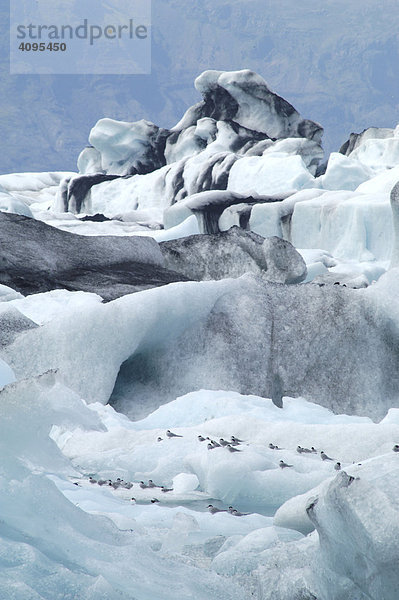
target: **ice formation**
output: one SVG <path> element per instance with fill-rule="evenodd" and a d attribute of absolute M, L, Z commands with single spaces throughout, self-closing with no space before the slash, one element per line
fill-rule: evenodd
<path fill-rule="evenodd" d="M 109 300 L 142 289 L 187 279 L 185 277 L 164 268 L 164 260 L 158 245 L 152 238 L 83 236 L 79 236 L 57 230 L 40 221 L 12 214 L 0 213 L 0 226 L 2 238 L 7 245 L 2 254 L 1 280 L 3 284 L 12 284 L 18 291 L 28 294 L 58 289 L 81 290 L 100 294 L 104 299 Z"/>
<path fill-rule="evenodd" d="M 257 74 L 248 70 L 225 72 L 210 70 L 201 74 L 195 81 L 195 87 L 203 96 L 203 102 L 189 109 L 181 121 L 176 125 L 175 130 L 184 129 L 197 121 L 200 116 L 214 117 L 219 120 L 231 120 L 248 129 L 265 133 L 269 138 L 303 137 L 320 141 L 322 133 L 321 126 L 313 122 L 302 119 L 297 111 L 285 100 L 269 90 L 264 79 Z"/>
<path fill-rule="evenodd" d="M 78 160 L 78 173 L 59 172 L 0 175 L 0 442 L 2 451 L 0 552 L 0 597 L 22 600 L 142 600 L 188 598 L 195 600 L 397 600 L 399 429 L 399 150 L 397 129 L 371 128 L 354 135 L 322 165 L 321 126 L 300 116 L 293 106 L 270 90 L 259 74 L 248 71 L 205 71 L 194 83 L 203 100 L 188 110 L 178 124 L 168 131 L 144 120 L 132 124 L 105 118 L 96 123 Z"/>
<path fill-rule="evenodd" d="M 226 233 L 206 235 L 192 235 L 186 238 L 161 243 L 161 248 L 165 261 L 166 266 L 170 269 L 185 274 L 190 280 L 218 280 L 230 277 L 237 277 L 248 272 L 263 273 L 268 280 L 283 283 L 299 283 L 306 278 L 306 265 L 300 254 L 296 252 L 290 243 L 276 237 L 265 239 L 251 232 L 246 232 L 238 227 L 232 227 Z"/>

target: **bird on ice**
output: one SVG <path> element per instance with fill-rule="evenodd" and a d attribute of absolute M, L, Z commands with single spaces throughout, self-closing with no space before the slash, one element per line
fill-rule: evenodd
<path fill-rule="evenodd" d="M 166 436 L 169 438 L 178 437 L 182 438 L 184 436 L 176 434 L 172 432 L 169 430 L 166 431 Z"/>
<path fill-rule="evenodd" d="M 399 452 L 399 444 L 395 444 L 393 447 L 393 451 L 395 452 Z"/>
<path fill-rule="evenodd" d="M 305 447 L 302 447 L 298 445 L 296 449 L 298 453 L 312 453 L 312 450 Z"/>
<path fill-rule="evenodd" d="M 342 463 L 338 462 L 334 465 L 334 469 L 337 471 L 340 471 L 341 469 L 341 464 Z"/>
<path fill-rule="evenodd" d="M 330 457 L 323 451 L 321 451 L 320 455 L 322 460 L 324 461 L 329 460 L 329 461 L 333 461 L 334 459 Z"/>
<path fill-rule="evenodd" d="M 150 488 L 152 488 L 159 487 L 155 485 L 151 479 L 149 480 L 148 481 L 147 487 Z"/>
<path fill-rule="evenodd" d="M 208 443 L 207 446 L 208 450 L 216 449 L 215 448 L 215 447 L 212 443 Z"/>
<path fill-rule="evenodd" d="M 208 508 L 208 510 L 211 514 L 215 514 L 221 512 L 227 512 L 226 510 L 220 509 L 210 504 L 207 508 Z"/>
<path fill-rule="evenodd" d="M 141 481 L 139 485 L 141 489 L 148 489 L 148 485 L 146 484 L 142 481 Z"/>
<path fill-rule="evenodd" d="M 280 460 L 279 463 L 280 468 L 284 469 L 285 468 L 289 467 L 293 467 L 293 465 L 290 465 L 286 463 L 282 460 Z"/>
<path fill-rule="evenodd" d="M 197 437 L 198 441 L 202 442 L 205 441 L 206 437 L 205 439 L 202 435 L 198 435 Z"/>
<path fill-rule="evenodd" d="M 232 434 L 231 439 L 232 441 L 237 443 L 241 443 L 244 441 L 238 438 L 233 435 Z"/>
<path fill-rule="evenodd" d="M 250 513 L 242 513 L 239 511 L 235 509 L 234 508 L 231 512 L 232 515 L 235 516 L 239 517 L 244 516 L 246 516 Z"/>
<path fill-rule="evenodd" d="M 282 448 L 278 447 L 279 446 L 272 444 L 274 443 L 269 443 L 269 445 L 268 445 L 270 449 L 275 450 L 282 450 Z"/>
<path fill-rule="evenodd" d="M 90 476 L 89 478 L 89 482 L 92 484 L 93 484 L 97 483 L 97 479 L 96 481 L 93 477 Z"/>
<path fill-rule="evenodd" d="M 230 444 L 228 443 L 230 442 L 228 442 L 222 438 L 220 438 L 219 441 L 220 445 L 224 447 Z"/>
<path fill-rule="evenodd" d="M 226 449 L 230 451 L 229 452 L 233 453 L 234 452 L 240 452 L 242 451 L 230 445 L 228 445 L 227 444 Z"/>
<path fill-rule="evenodd" d="M 235 507 L 229 506 L 228 511 L 231 514 L 235 516 L 245 516 L 249 514 L 250 513 L 242 513 L 236 509 L 233 508 Z"/>
<path fill-rule="evenodd" d="M 173 488 L 168 488 L 164 486 L 161 486 L 161 491 L 165 493 L 172 491 L 173 491 Z"/>

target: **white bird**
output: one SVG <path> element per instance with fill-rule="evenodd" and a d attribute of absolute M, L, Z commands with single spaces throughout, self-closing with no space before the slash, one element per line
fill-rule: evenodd
<path fill-rule="evenodd" d="M 230 450 L 228 451 L 232 453 L 235 452 L 241 452 L 243 451 L 239 450 L 236 448 L 230 445 L 228 445 L 227 444 L 226 449 Z"/>
<path fill-rule="evenodd" d="M 279 463 L 280 468 L 284 469 L 285 468 L 289 467 L 293 467 L 293 465 L 290 465 L 286 463 L 282 460 L 280 460 Z"/>
<path fill-rule="evenodd" d="M 242 513 L 236 509 L 233 508 L 235 507 L 229 506 L 228 512 L 233 515 L 236 516 L 245 516 L 249 514 L 250 513 Z"/>
<path fill-rule="evenodd" d="M 211 514 L 215 514 L 221 512 L 227 512 L 226 510 L 220 509 L 210 504 L 207 508 L 208 508 L 208 510 Z"/>
<path fill-rule="evenodd" d="M 182 438 L 184 436 L 173 433 L 169 430 L 166 431 L 166 436 L 169 438 L 178 437 Z"/>
<path fill-rule="evenodd" d="M 324 461 L 329 460 L 329 461 L 333 461 L 334 459 L 330 457 L 323 451 L 321 451 L 320 455 L 322 460 Z"/>
<path fill-rule="evenodd" d="M 246 516 L 250 513 L 242 513 L 239 511 L 235 509 L 234 508 L 231 512 L 232 515 L 235 516 L 239 517 L 244 516 Z"/>
<path fill-rule="evenodd" d="M 297 452 L 300 453 L 312 453 L 312 450 L 305 447 L 302 447 L 298 445 L 297 448 Z"/>
<path fill-rule="evenodd" d="M 341 469 L 341 464 L 342 463 L 338 462 L 334 465 L 334 469 L 337 471 L 340 471 Z"/>

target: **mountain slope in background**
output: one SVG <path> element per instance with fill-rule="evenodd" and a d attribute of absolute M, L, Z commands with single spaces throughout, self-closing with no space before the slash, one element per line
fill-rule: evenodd
<path fill-rule="evenodd" d="M 397 38 L 399 12 L 395 0 L 385 0 L 383 9 L 372 0 L 346 2 L 342 0 L 326 1 L 305 0 L 299 4 L 292 0 L 172 0 L 153 0 L 153 67 L 151 76 L 9 76 L 8 71 L 8 35 L 1 36 L 1 53 L 4 57 L 1 81 L 0 132 L 5 147 L 0 160 L 0 172 L 64 169 L 74 169 L 79 151 L 85 145 L 91 127 L 103 116 L 129 121 L 145 118 L 165 127 L 173 126 L 187 107 L 200 99 L 192 84 L 194 78 L 205 69 L 231 70 L 249 68 L 261 74 L 273 90 L 293 104 L 304 117 L 320 122 L 325 129 L 324 144 L 327 152 L 338 148 L 352 132 L 371 126 L 395 126 L 399 118 L 399 42 Z M 4 9 L 0 15 L 2 32 L 8 34 L 8 14 Z"/>

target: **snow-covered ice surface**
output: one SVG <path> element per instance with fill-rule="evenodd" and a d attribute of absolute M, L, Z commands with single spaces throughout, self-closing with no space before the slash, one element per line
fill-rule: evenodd
<path fill-rule="evenodd" d="M 305 552 L 306 561 L 319 554 L 312 571 L 310 561 L 302 572 L 301 585 L 321 598 L 340 597 L 328 594 L 323 574 L 328 567 L 330 585 L 338 591 L 343 588 L 350 599 L 359 597 L 360 567 L 366 571 L 364 575 L 381 594 L 370 597 L 394 599 L 396 580 L 393 573 L 387 583 L 379 574 L 377 584 L 367 569 L 377 558 L 382 567 L 397 558 L 399 549 L 394 543 L 390 545 L 391 556 L 388 560 L 377 539 L 370 544 L 364 539 L 362 563 L 351 553 L 349 539 L 356 543 L 359 528 L 368 528 L 375 516 L 366 509 L 364 497 L 378 488 L 378 502 L 374 508 L 388 506 L 394 511 L 395 500 L 392 479 L 397 476 L 399 466 L 392 447 L 399 437 L 399 426 L 394 415 L 377 425 L 366 418 L 336 415 L 303 399 L 285 398 L 283 411 L 274 406 L 270 400 L 253 396 L 247 397 L 234 393 L 202 390 L 183 397 L 162 407 L 141 421 L 131 422 L 108 406 L 90 404 L 96 428 L 56 424 L 50 435 L 81 476 L 70 477 L 71 483 L 59 476 L 50 478 L 71 502 L 87 513 L 108 516 L 121 531 L 132 530 L 135 539 L 145 543 L 162 558 L 171 556 L 176 560 L 238 581 L 249 592 L 257 581 L 263 589 L 258 598 L 280 597 L 276 588 L 266 589 L 279 572 L 279 585 L 293 586 L 290 558 L 291 554 Z M 228 439 L 233 435 L 242 440 L 235 454 L 222 447 L 207 450 L 207 441 L 198 441 L 198 435 L 215 440 Z M 134 484 L 129 490 L 89 483 L 88 476 L 98 480 L 120 479 Z M 248 515 L 238 517 L 226 511 L 210 515 L 205 508 L 209 503 L 225 511 L 231 506 Z M 353 530 L 335 531 L 340 522 L 340 510 L 345 510 L 351 520 Z M 342 536 L 349 541 L 346 557 L 353 562 L 344 566 L 335 544 L 342 544 Z M 339 459 L 344 472 L 360 479 L 345 487 L 345 475 L 335 471 L 334 464 Z M 151 480 L 157 485 L 173 489 L 165 494 L 159 487 L 142 490 L 138 482 Z M 304 537 L 316 528 L 322 534 L 328 525 L 329 537 L 312 535 L 304 546 Z M 315 454 L 297 453 L 297 445 L 318 448 Z M 307 515 L 306 508 L 315 497 L 319 499 L 314 515 Z M 321 460 L 320 450 L 325 451 L 335 461 Z M 166 428 L 183 437 L 167 439 Z M 283 469 L 279 467 L 280 459 L 293 466 Z M 335 504 L 333 490 L 338 490 L 340 504 Z M 278 450 L 269 449 L 269 443 L 279 446 Z M 177 570 L 174 575 L 179 579 L 183 575 Z M 338 522 L 331 520 L 336 510 Z M 374 534 L 382 535 L 381 526 Z M 372 541 L 372 527 L 368 534 Z"/>
<path fill-rule="evenodd" d="M 256 73 L 248 71 L 206 71 L 194 83 L 203 100 L 189 108 L 177 125 L 167 131 L 146 120 L 131 123 L 105 118 L 96 123 L 78 160 L 78 172 L 20 173 L 0 176 L 1 246 L 0 325 L 0 507 L 0 598 L 26 600 L 397 600 L 399 585 L 399 451 L 399 191 L 399 130 L 371 128 L 354 135 L 322 165 L 321 126 L 303 117 Z M 128 278 L 138 270 L 139 287 L 115 280 L 122 262 Z"/>
<path fill-rule="evenodd" d="M 223 580 L 210 570 L 200 570 L 187 561 L 177 561 L 173 552 L 162 552 L 153 534 L 146 535 L 146 518 L 141 526 L 133 507 L 123 499 L 113 499 L 112 493 L 94 493 L 71 483 L 81 475 L 62 454 L 49 436 L 51 427 L 77 426 L 89 430 L 104 430 L 104 426 L 93 411 L 88 410 L 80 400 L 57 382 L 54 375 L 48 374 L 35 381 L 26 381 L 7 387 L 1 393 L 2 434 L 1 439 L 3 467 L 0 480 L 2 503 L 1 547 L 2 565 L 0 577 L 0 590 L 2 597 L 23 599 L 44 598 L 62 599 L 67 598 L 148 599 L 157 596 L 170 599 L 178 597 L 213 598 L 223 597 L 234 598 L 250 597 L 243 589 L 238 589 L 234 582 Z M 159 521 L 160 534 L 168 526 Z M 174 528 L 179 529 L 178 516 Z"/>

